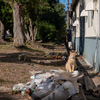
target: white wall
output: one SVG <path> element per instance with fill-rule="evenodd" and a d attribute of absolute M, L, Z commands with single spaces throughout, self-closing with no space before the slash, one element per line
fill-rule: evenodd
<path fill-rule="evenodd" d="M 76 27 L 76 37 L 79 37 L 80 36 L 79 32 L 80 34 L 80 22 Z M 80 2 L 79 2 L 76 8 L 76 19 L 79 18 L 79 10 Z"/>
<path fill-rule="evenodd" d="M 98 23 L 99 22 L 98 26 L 99 32 L 99 38 L 100 36 L 100 0 L 98 0 L 98 21 L 99 19 Z"/>
<path fill-rule="evenodd" d="M 96 37 L 97 35 L 98 33 L 99 35 L 99 12 L 98 11 L 94 11 L 93 25 L 93 26 L 88 27 L 88 17 L 85 17 L 85 37 Z M 80 37 L 80 22 L 76 27 L 76 37 Z M 79 18 L 79 12 L 80 2 L 79 2 L 76 8 L 76 15 L 77 17 L 75 18 Z M 92 0 L 85 0 L 85 8 L 86 6 L 89 2 L 94 1 Z M 97 1 L 100 2 L 100 0 Z M 99 7 L 98 8 L 99 10 Z"/>
<path fill-rule="evenodd" d="M 85 23 L 86 21 L 85 26 L 85 37 L 96 37 L 99 32 L 99 27 L 98 29 L 99 24 L 98 17 L 99 19 L 98 14 L 99 16 L 98 11 L 94 11 L 93 25 L 93 26 L 88 27 L 88 17 L 85 18 Z M 86 5 L 90 2 L 94 0 L 85 0 L 85 2 Z"/>

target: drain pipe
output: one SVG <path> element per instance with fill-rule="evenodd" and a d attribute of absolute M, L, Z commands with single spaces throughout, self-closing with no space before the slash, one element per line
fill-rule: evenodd
<path fill-rule="evenodd" d="M 98 72 L 99 72 L 99 68 L 100 70 L 99 65 L 97 68 L 96 64 L 97 60 L 97 55 L 98 49 L 97 51 L 98 47 L 98 38 L 100 34 L 100 0 L 98 0 L 99 10 L 98 8 L 99 18 L 97 18 L 99 21 L 99 28 L 97 28 L 97 33 L 96 42 L 95 55 L 94 63 L 95 67 L 95 71 Z M 98 16 L 97 15 L 97 17 L 98 17 Z M 97 22 L 98 24 L 98 21 Z M 98 35 L 98 33 L 99 33 L 99 34 Z"/>
<path fill-rule="evenodd" d="M 96 68 L 97 56 L 98 43 L 98 34 L 96 38 L 96 43 L 95 54 L 94 65 L 95 65 L 94 68 L 95 66 L 95 71 L 98 72 L 97 68 Z"/>

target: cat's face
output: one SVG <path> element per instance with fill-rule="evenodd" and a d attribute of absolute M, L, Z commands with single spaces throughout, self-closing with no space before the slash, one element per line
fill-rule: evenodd
<path fill-rule="evenodd" d="M 75 59 L 76 54 L 75 50 L 74 52 L 70 52 L 70 55 L 71 59 Z"/>

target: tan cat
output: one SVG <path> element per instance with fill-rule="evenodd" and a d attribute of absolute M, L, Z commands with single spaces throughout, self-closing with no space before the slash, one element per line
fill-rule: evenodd
<path fill-rule="evenodd" d="M 70 54 L 67 62 L 65 66 L 68 72 L 72 73 L 73 72 L 77 69 L 76 58 L 75 60 L 76 52 L 75 51 L 73 52 L 70 51 Z"/>

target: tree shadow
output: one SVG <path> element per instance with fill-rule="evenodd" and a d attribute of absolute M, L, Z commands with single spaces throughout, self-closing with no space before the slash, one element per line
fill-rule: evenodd
<path fill-rule="evenodd" d="M 40 56 L 31 56 L 33 57 L 29 57 L 33 60 L 52 60 L 54 59 L 46 57 Z"/>
<path fill-rule="evenodd" d="M 41 45 L 45 48 L 50 49 L 55 49 L 55 47 L 51 45 Z"/>
<path fill-rule="evenodd" d="M 18 52 L 20 53 L 11 53 L 7 54 L 3 53 L 0 53 L 0 62 L 4 62 L 13 63 L 21 63 L 30 62 L 32 61 L 27 61 L 23 62 L 19 61 L 18 57 L 19 57 L 20 54 L 24 54 L 28 55 L 31 59 L 32 60 L 50 60 L 52 58 L 44 58 L 40 56 L 36 55 L 38 56 L 37 58 L 35 54 L 35 56 L 30 53 L 22 52 Z"/>
<path fill-rule="evenodd" d="M 0 62 L 5 62 L 12 63 L 10 62 L 16 63 L 20 62 L 18 60 L 18 56 L 23 53 L 10 53 L 8 54 L 0 53 Z"/>
<path fill-rule="evenodd" d="M 10 95 L 5 92 L 5 93 L 0 92 L 0 100 L 19 100 L 19 97 L 15 97 L 14 95 Z"/>
<path fill-rule="evenodd" d="M 35 52 L 40 52 L 44 54 L 44 52 L 40 50 L 33 49 L 26 46 L 22 46 L 20 47 L 16 47 L 17 50 L 21 51 L 26 50 L 24 51 Z"/>
<path fill-rule="evenodd" d="M 40 63 L 33 61 L 33 63 L 45 66 L 53 66 L 58 67 L 65 66 L 65 61 L 63 60 L 57 60 L 59 61 L 55 60 L 57 61 L 52 61 L 45 63 L 47 62 L 41 61 L 40 62 Z"/>
<path fill-rule="evenodd" d="M 6 45 L 8 43 L 2 42 L 0 42 L 0 45 Z"/>
<path fill-rule="evenodd" d="M 20 50 L 24 50 L 32 52 L 43 52 L 43 51 L 30 48 L 26 46 L 22 46 L 20 47 L 16 47 L 16 49 Z"/>
<path fill-rule="evenodd" d="M 20 64 L 27 63 L 33 63 L 46 66 L 57 66 L 55 67 L 60 66 L 61 66 L 65 65 L 65 61 L 61 59 L 55 59 L 42 56 L 36 55 L 34 55 L 30 53 L 23 52 L 20 52 L 16 53 L 11 53 L 7 54 L 3 53 L 0 53 L 0 62 L 3 63 L 1 62 L 12 63 Z M 32 61 L 19 61 L 18 57 L 19 57 L 20 54 L 25 54 L 29 56 L 31 60 Z M 40 61 L 40 63 L 37 62 Z"/>

